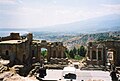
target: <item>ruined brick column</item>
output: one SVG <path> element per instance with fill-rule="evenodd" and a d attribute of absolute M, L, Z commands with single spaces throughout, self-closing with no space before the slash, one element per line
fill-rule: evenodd
<path fill-rule="evenodd" d="M 99 48 L 97 48 L 96 52 L 97 64 L 98 66 L 99 62 L 98 57 L 98 52 Z"/>
<path fill-rule="evenodd" d="M 56 46 L 56 58 L 60 57 L 59 56 L 59 51 L 58 53 L 59 48 L 60 47 Z"/>
<path fill-rule="evenodd" d="M 37 61 L 40 61 L 41 55 L 41 48 L 38 44 L 37 51 Z"/>
<path fill-rule="evenodd" d="M 51 50 L 49 45 L 47 49 L 48 50 L 47 55 L 47 60 L 50 61 L 51 54 Z"/>
<path fill-rule="evenodd" d="M 90 47 L 90 60 L 92 60 L 92 47 Z"/>
<path fill-rule="evenodd" d="M 62 58 L 65 58 L 66 57 L 65 52 L 67 48 L 66 47 L 62 47 Z"/>

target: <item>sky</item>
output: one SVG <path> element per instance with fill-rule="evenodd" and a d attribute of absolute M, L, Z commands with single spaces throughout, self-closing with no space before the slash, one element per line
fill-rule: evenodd
<path fill-rule="evenodd" d="M 62 24 L 70 23 L 85 20 L 91 18 L 99 17 L 101 16 L 113 14 L 120 14 L 120 0 L 0 0 L 0 28 L 38 28 L 42 27 L 55 25 Z"/>

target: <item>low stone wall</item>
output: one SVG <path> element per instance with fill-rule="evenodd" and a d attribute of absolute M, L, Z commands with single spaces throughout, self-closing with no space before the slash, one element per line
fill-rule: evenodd
<path fill-rule="evenodd" d="M 51 64 L 64 64 L 62 65 L 66 64 L 65 65 L 69 63 L 69 62 L 67 58 L 51 58 L 50 61 Z"/>

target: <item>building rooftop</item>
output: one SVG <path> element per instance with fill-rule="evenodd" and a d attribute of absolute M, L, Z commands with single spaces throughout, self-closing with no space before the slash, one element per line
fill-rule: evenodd
<path fill-rule="evenodd" d="M 9 40 L 5 41 L 1 41 L 0 44 L 19 44 L 25 41 L 26 40 Z"/>

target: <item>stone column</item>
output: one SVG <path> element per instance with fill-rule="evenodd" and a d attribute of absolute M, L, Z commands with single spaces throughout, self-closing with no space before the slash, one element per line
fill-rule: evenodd
<path fill-rule="evenodd" d="M 114 49 L 112 57 L 114 58 L 112 59 L 114 64 L 116 65 L 117 59 L 116 55 L 117 53 Z"/>
<path fill-rule="evenodd" d="M 106 46 L 105 51 L 105 70 L 107 67 L 106 68 L 107 65 L 107 56 L 108 50 Z"/>
<path fill-rule="evenodd" d="M 103 49 L 102 47 L 101 55 L 101 59 L 103 62 Z"/>
<path fill-rule="evenodd" d="M 62 51 L 63 55 L 63 58 L 67 58 L 66 57 L 65 51 L 67 50 L 67 48 L 63 46 L 63 53 Z"/>
<path fill-rule="evenodd" d="M 54 58 L 57 58 L 57 48 L 58 50 L 57 46 L 55 49 L 55 53 L 56 57 Z"/>
<path fill-rule="evenodd" d="M 97 48 L 96 53 L 97 64 L 99 64 L 98 56 L 98 52 L 99 48 Z"/>
<path fill-rule="evenodd" d="M 92 47 L 90 47 L 90 60 L 92 60 Z"/>
<path fill-rule="evenodd" d="M 65 48 L 61 47 L 61 53 L 60 51 L 61 55 L 61 58 L 64 58 L 64 52 L 63 54 L 64 50 L 64 49 Z"/>
<path fill-rule="evenodd" d="M 52 46 L 51 50 L 51 54 L 53 58 L 55 58 L 54 53 L 54 48 Z"/>
<path fill-rule="evenodd" d="M 51 53 L 50 47 L 48 47 L 47 51 L 48 49 L 47 56 L 47 60 L 50 61 Z"/>
<path fill-rule="evenodd" d="M 56 46 L 56 58 L 58 58 L 58 46 Z"/>
<path fill-rule="evenodd" d="M 39 45 L 37 48 L 37 53 L 38 53 L 37 57 L 38 55 L 37 60 L 40 61 L 41 57 L 41 47 Z"/>

